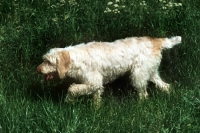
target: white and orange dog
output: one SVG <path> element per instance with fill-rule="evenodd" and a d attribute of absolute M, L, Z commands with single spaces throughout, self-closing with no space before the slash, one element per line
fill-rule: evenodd
<path fill-rule="evenodd" d="M 62 79 L 66 77 L 70 77 L 80 81 L 81 84 L 73 84 L 69 87 L 67 96 L 65 101 L 73 101 L 74 98 L 81 95 L 85 95 L 92 94 L 96 104 L 100 102 L 102 92 L 104 88 L 103 85 L 112 81 L 128 72 L 130 75 L 131 83 L 136 89 L 141 99 L 146 98 L 148 95 L 146 88 L 147 88 L 148 81 L 152 81 L 159 88 L 163 91 L 169 92 L 169 84 L 163 82 L 159 75 L 158 69 L 161 61 L 163 49 L 171 48 L 175 45 L 181 43 L 181 37 L 179 36 L 169 38 L 161 38 L 139 37 L 132 37 L 114 41 L 115 42 L 90 42 L 86 44 L 83 43 L 75 46 L 71 46 L 64 48 L 55 48 L 51 49 L 48 53 L 43 56 L 44 62 L 37 67 L 37 71 L 41 73 L 46 75 L 46 79 L 51 79 L 55 77 L 55 74 L 58 74 L 59 78 Z"/>

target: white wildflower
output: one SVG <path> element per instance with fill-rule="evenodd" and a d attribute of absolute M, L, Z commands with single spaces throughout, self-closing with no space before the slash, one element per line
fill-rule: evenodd
<path fill-rule="evenodd" d="M 112 2 L 108 2 L 107 5 L 112 5 L 114 3 Z"/>
<path fill-rule="evenodd" d="M 176 3 L 174 3 L 174 6 L 178 6 L 178 4 Z"/>
<path fill-rule="evenodd" d="M 117 9 L 114 9 L 113 11 L 116 15 L 116 13 L 120 13 L 121 12 Z"/>
<path fill-rule="evenodd" d="M 173 5 L 173 3 L 171 2 L 169 2 L 169 6 L 172 7 Z"/>
<path fill-rule="evenodd" d="M 58 20 L 58 18 L 52 18 L 53 23 L 54 22 L 57 22 Z"/>
<path fill-rule="evenodd" d="M 141 4 L 139 5 L 146 6 L 146 2 L 144 1 L 143 1 L 139 3 Z"/>
<path fill-rule="evenodd" d="M 119 7 L 119 5 L 118 4 L 114 4 L 114 7 Z"/>
<path fill-rule="evenodd" d="M 65 0 L 60 0 L 61 3 L 66 3 Z"/>
<path fill-rule="evenodd" d="M 171 2 L 167 3 L 170 4 L 174 4 Z"/>
<path fill-rule="evenodd" d="M 118 9 L 114 9 L 114 11 L 118 11 Z"/>
<path fill-rule="evenodd" d="M 105 11 L 103 12 L 106 13 L 113 11 L 111 9 L 107 7 Z"/>
<path fill-rule="evenodd" d="M 178 6 L 182 6 L 182 3 L 178 3 Z"/>
<path fill-rule="evenodd" d="M 105 9 L 109 12 L 113 11 L 109 8 L 107 8 Z"/>
<path fill-rule="evenodd" d="M 173 7 L 173 3 L 171 2 L 170 2 L 165 6 L 172 7 Z"/>
<path fill-rule="evenodd" d="M 173 7 L 173 4 L 170 4 L 169 7 Z"/>
<path fill-rule="evenodd" d="M 174 3 L 174 5 L 178 7 L 178 6 L 182 6 L 182 3 Z"/>

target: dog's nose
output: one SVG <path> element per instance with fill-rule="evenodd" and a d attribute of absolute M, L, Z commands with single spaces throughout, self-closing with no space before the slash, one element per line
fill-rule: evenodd
<path fill-rule="evenodd" d="M 41 69 L 39 65 L 37 68 L 37 72 L 41 73 Z"/>

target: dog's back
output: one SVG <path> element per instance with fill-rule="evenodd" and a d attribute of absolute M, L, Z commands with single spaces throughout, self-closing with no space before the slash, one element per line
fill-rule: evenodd
<path fill-rule="evenodd" d="M 85 44 L 80 44 L 73 47 L 68 47 L 64 49 L 69 52 L 71 61 L 72 60 L 74 69 L 80 69 L 88 72 L 89 73 L 95 71 L 102 74 L 104 78 L 105 83 L 112 81 L 126 72 L 132 70 L 130 69 L 139 68 L 150 69 L 159 65 L 161 60 L 162 54 L 161 56 L 162 49 L 167 48 L 171 48 L 174 44 L 180 43 L 181 39 L 180 37 L 174 37 L 169 39 L 167 38 L 162 38 L 138 37 L 132 37 L 124 39 L 118 40 L 112 42 L 92 42 Z"/>

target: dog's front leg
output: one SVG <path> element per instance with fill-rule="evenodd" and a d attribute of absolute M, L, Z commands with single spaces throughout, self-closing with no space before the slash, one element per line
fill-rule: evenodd
<path fill-rule="evenodd" d="M 99 104 L 101 98 L 100 95 L 102 94 L 103 90 L 103 86 L 94 85 L 82 84 L 73 84 L 69 87 L 68 92 L 68 93 L 66 97 L 65 102 L 69 102 L 74 100 L 74 98 L 82 95 L 86 95 L 93 94 L 94 102 L 95 100 L 96 104 Z"/>

